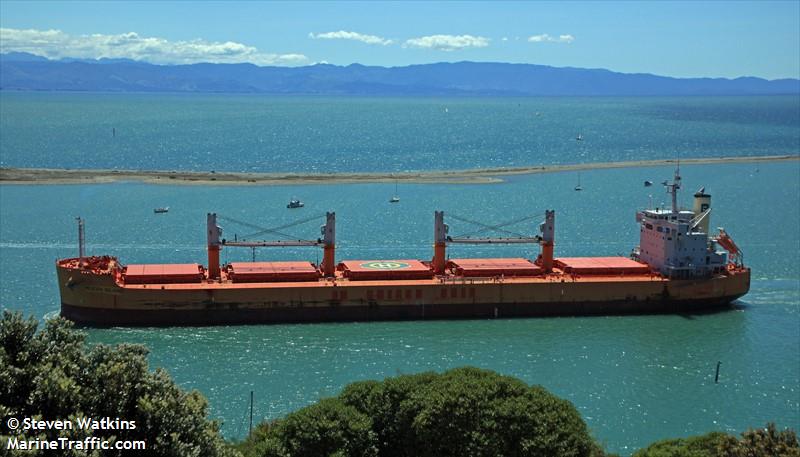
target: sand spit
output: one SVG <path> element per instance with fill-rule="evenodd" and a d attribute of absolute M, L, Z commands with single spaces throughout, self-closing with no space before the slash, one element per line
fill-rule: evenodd
<path fill-rule="evenodd" d="M 319 174 L 219 172 L 111 170 L 75 169 L 0 168 L 0 184 L 83 184 L 106 183 L 121 181 L 136 181 L 155 184 L 210 185 L 294 185 L 321 184 L 399 182 L 410 183 L 440 183 L 481 184 L 502 182 L 502 176 L 619 168 L 674 166 L 677 160 L 642 160 L 634 161 L 501 168 L 443 171 L 386 173 L 341 173 Z M 696 165 L 763 162 L 800 161 L 800 155 L 781 155 L 777 156 L 756 156 L 680 159 L 680 165 Z"/>

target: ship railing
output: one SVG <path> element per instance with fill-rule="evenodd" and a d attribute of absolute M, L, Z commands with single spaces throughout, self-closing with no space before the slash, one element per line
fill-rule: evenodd
<path fill-rule="evenodd" d="M 443 284 L 459 284 L 464 285 L 483 284 L 503 282 L 503 280 L 506 278 L 502 276 L 482 277 L 475 277 L 447 276 L 440 276 L 439 281 Z"/>

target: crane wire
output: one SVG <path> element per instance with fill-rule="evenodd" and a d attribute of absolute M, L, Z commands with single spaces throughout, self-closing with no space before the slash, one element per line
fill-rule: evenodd
<path fill-rule="evenodd" d="M 277 231 L 292 227 L 301 225 L 310 222 L 314 220 L 320 219 L 325 216 L 315 216 L 311 217 L 273 228 L 267 229 L 247 235 L 243 238 L 247 238 L 259 236 L 265 233 L 281 233 Z"/>
<path fill-rule="evenodd" d="M 465 238 L 491 231 L 496 231 L 520 237 L 529 237 L 526 235 L 503 229 L 502 227 L 518 224 L 522 222 L 543 216 L 543 214 L 532 215 L 526 216 L 499 224 L 495 225 L 490 225 L 475 221 L 456 215 L 450 215 L 448 216 L 459 221 L 483 227 L 480 230 L 469 232 L 456 238 Z"/>
<path fill-rule="evenodd" d="M 301 240 L 301 238 L 278 231 L 283 229 L 292 227 L 303 224 L 322 217 L 324 216 L 315 216 L 297 221 L 270 229 L 265 228 L 257 225 L 242 221 L 226 216 L 218 215 L 217 218 L 223 220 L 254 229 L 259 230 L 258 232 L 242 237 L 243 241 L 251 237 L 267 233 L 273 234 L 292 240 Z"/>

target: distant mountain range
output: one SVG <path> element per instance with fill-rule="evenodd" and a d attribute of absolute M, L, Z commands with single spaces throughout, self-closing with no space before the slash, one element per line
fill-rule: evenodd
<path fill-rule="evenodd" d="M 645 74 L 627 74 L 601 69 L 563 68 L 529 64 L 468 62 L 424 64 L 399 67 L 383 67 L 354 64 L 346 66 L 323 64 L 301 67 L 261 67 L 250 64 L 226 64 L 156 65 L 125 59 L 68 59 L 56 61 L 25 53 L 0 54 L 0 90 L 150 92 L 204 92 L 343 95 L 448 95 L 479 96 L 650 96 L 673 95 L 755 95 L 800 94 L 800 79 L 767 80 L 755 77 L 725 78 L 676 78 Z"/>

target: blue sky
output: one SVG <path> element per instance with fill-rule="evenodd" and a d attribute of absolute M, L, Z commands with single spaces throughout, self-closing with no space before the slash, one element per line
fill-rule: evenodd
<path fill-rule="evenodd" d="M 0 0 L 0 52 L 27 51 L 51 57 L 125 57 L 157 63 L 230 62 L 251 62 L 262 65 L 305 65 L 319 62 L 395 66 L 446 61 L 495 61 L 608 69 L 625 72 L 640 72 L 682 77 L 724 77 L 757 76 L 769 79 L 800 76 L 800 1 L 758 2 L 436 2 L 117 2 L 24 2 Z"/>

